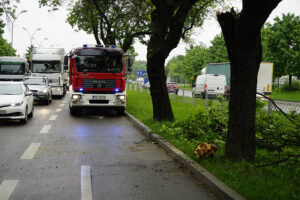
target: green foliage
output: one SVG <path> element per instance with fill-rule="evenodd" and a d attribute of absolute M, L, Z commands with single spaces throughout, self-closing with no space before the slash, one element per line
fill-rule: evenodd
<path fill-rule="evenodd" d="M 292 80 L 291 84 L 291 88 L 289 85 L 289 82 L 288 81 L 284 82 L 284 83 L 280 88 L 281 91 L 300 91 L 300 82 L 295 80 Z"/>
<path fill-rule="evenodd" d="M 167 75 L 171 78 L 171 82 L 172 81 L 179 83 L 182 77 L 182 72 L 184 64 L 183 62 L 184 56 L 180 55 L 179 55 L 175 57 L 174 57 L 167 63 L 165 71 Z"/>
<path fill-rule="evenodd" d="M 84 1 L 77 1 L 70 10 L 67 20 L 70 25 L 77 30 L 83 30 L 89 34 L 93 34 L 97 42 L 107 45 L 111 44 L 120 46 L 125 52 L 131 47 L 135 37 L 143 41 L 144 36 L 149 32 L 150 26 L 150 21 L 149 16 L 151 12 L 152 4 L 148 1 L 140 1 L 136 0 L 128 2 L 129 1 L 107 1 L 103 0 L 97 1 L 88 0 Z"/>
<path fill-rule="evenodd" d="M 274 19 L 275 23 L 274 24 L 266 23 L 265 27 L 262 30 L 263 59 L 264 60 L 274 62 L 274 73 L 275 77 L 279 77 L 285 75 L 294 75 L 299 76 L 300 74 L 299 65 L 300 67 L 300 17 L 293 14 L 287 13 L 289 14 L 283 14 L 281 18 L 277 17 Z"/>
<path fill-rule="evenodd" d="M 2 38 L 0 38 L 0 56 L 15 56 L 16 50 L 12 48 L 10 44 L 8 44 L 6 40 Z"/>
<path fill-rule="evenodd" d="M 175 82 L 179 82 L 180 78 L 185 77 L 188 81 L 192 75 L 195 78 L 200 74 L 202 69 L 205 68 L 206 64 L 209 63 L 228 62 L 228 58 L 227 51 L 224 39 L 221 34 L 216 36 L 211 42 L 212 45 L 210 47 L 206 47 L 201 45 L 199 46 L 195 46 L 191 45 L 191 47 L 187 52 L 185 56 L 179 56 L 174 58 L 169 61 L 166 67 L 166 72 L 168 76 L 174 78 Z"/>

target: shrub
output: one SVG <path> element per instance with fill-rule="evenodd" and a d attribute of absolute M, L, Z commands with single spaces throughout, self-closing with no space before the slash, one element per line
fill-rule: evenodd
<path fill-rule="evenodd" d="M 289 83 L 287 80 L 280 88 L 281 91 L 300 91 L 300 82 L 295 80 L 292 80 L 291 84 L 291 88 L 289 87 Z"/>

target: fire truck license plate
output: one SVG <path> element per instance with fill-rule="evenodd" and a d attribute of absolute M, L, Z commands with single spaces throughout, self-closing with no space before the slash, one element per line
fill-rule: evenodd
<path fill-rule="evenodd" d="M 93 96 L 93 99 L 98 100 L 106 100 L 106 96 Z"/>

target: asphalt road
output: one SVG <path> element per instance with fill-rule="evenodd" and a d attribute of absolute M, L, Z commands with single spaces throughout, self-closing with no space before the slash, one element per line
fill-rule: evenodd
<path fill-rule="evenodd" d="M 66 97 L 62 99 L 56 99 L 49 105 L 35 105 L 34 117 L 24 125 L 20 124 L 16 121 L 0 121 L 0 200 L 7 200 L 100 200 L 114 200 L 118 199 L 143 200 L 164 200 L 215 199 L 215 197 L 204 184 L 194 179 L 186 169 L 174 160 L 163 150 L 157 145 L 145 138 L 137 128 L 123 116 L 118 116 L 112 111 L 105 113 L 85 113 L 81 116 L 70 116 Z"/>

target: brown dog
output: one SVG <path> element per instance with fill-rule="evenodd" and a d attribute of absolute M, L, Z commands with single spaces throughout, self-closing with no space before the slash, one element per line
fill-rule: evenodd
<path fill-rule="evenodd" d="M 216 152 L 218 148 L 216 144 L 213 143 L 211 144 L 203 142 L 203 143 L 198 144 L 194 151 L 195 156 L 198 158 L 202 157 L 203 156 L 207 156 L 205 157 L 211 156 Z"/>

